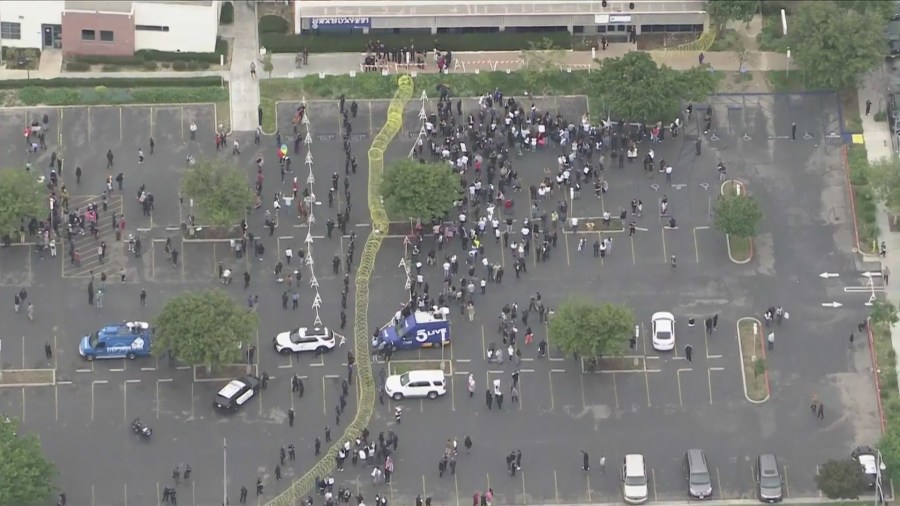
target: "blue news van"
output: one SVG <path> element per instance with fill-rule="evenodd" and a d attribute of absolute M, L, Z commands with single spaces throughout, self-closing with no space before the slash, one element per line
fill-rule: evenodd
<path fill-rule="evenodd" d="M 82 338 L 79 347 L 79 354 L 90 362 L 96 359 L 126 358 L 132 360 L 138 357 L 150 356 L 151 352 L 152 332 L 148 322 L 125 322 L 124 323 L 107 325 L 89 335 Z"/>
<path fill-rule="evenodd" d="M 431 311 L 416 311 L 404 318 L 398 314 L 393 321 L 382 329 L 377 338 L 373 340 L 373 345 L 377 350 L 388 346 L 393 350 L 400 350 L 433 347 L 442 347 L 450 343 L 450 323 L 448 319 L 448 311 L 444 309 L 435 309 Z"/>

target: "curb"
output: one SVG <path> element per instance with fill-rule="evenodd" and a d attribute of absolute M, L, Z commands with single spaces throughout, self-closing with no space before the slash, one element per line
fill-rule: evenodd
<path fill-rule="evenodd" d="M 866 328 L 870 351 L 870 356 L 873 367 L 873 375 L 875 386 L 877 409 L 878 407 L 879 418 L 882 434 L 884 434 L 886 430 L 886 425 L 881 394 L 881 388 L 879 376 L 880 372 L 880 368 L 877 361 L 877 355 L 875 349 L 875 337 L 871 327 L 872 323 L 871 318 L 866 319 L 867 324 Z"/>
<path fill-rule="evenodd" d="M 744 359 L 740 329 L 741 322 L 747 320 L 755 323 L 760 327 L 762 327 L 762 323 L 755 317 L 744 317 L 737 320 L 736 327 L 739 353 L 741 361 L 742 377 L 742 381 L 745 399 L 752 404 L 761 405 L 770 399 L 771 395 L 771 389 L 769 379 L 768 369 L 766 370 L 765 375 L 767 394 L 765 398 L 761 400 L 754 400 L 750 398 L 747 391 L 746 372 L 744 369 Z M 760 342 L 762 354 L 762 358 L 765 359 L 765 345 L 762 338 Z"/>
<path fill-rule="evenodd" d="M 752 261 L 754 252 L 753 243 L 753 238 L 748 238 L 749 242 L 749 257 L 745 260 L 739 260 L 735 259 L 732 253 L 730 238 L 730 234 L 725 234 L 728 255 L 730 260 L 734 263 L 740 265 L 746 264 Z M 744 189 L 746 193 L 746 185 L 742 182 L 736 179 L 731 179 L 722 182 L 720 186 L 720 195 L 725 195 L 725 186 L 730 183 L 733 185 Z"/>

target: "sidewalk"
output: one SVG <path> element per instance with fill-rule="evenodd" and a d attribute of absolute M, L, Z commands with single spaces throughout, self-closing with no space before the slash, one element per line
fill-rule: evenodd
<path fill-rule="evenodd" d="M 296 69 L 293 54 L 274 54 L 272 78 L 293 78 L 316 74 L 337 75 L 361 72 L 362 53 L 332 53 L 328 54 L 313 54 L 309 56 L 309 65 Z M 519 70 L 523 64 L 521 51 L 501 52 L 455 52 L 451 73 Z M 599 59 L 619 57 L 635 50 L 633 44 L 610 44 L 606 51 L 565 51 L 565 57 L 559 64 L 560 70 L 582 70 L 596 66 L 592 57 Z M 786 55 L 780 53 L 753 51 L 745 55 L 745 67 L 751 71 L 787 70 L 788 66 Z M 650 56 L 658 63 L 680 70 L 685 70 L 698 65 L 700 52 L 694 51 L 649 51 Z M 735 72 L 739 70 L 740 56 L 734 52 L 707 52 L 703 62 L 715 70 Z M 430 52 L 425 70 L 412 67 L 408 70 L 402 65 L 389 67 L 389 73 L 414 71 L 420 73 L 437 73 L 437 68 Z"/>
<path fill-rule="evenodd" d="M 257 17 L 255 4 L 250 5 L 246 2 L 234 2 L 235 14 L 234 23 L 232 28 L 233 32 L 231 69 L 228 78 L 230 88 L 231 132 L 255 131 L 259 123 L 258 118 L 258 109 L 260 102 L 260 94 L 258 80 L 251 77 L 250 70 L 251 63 L 256 63 L 257 75 L 261 76 L 265 73 L 259 60 L 259 52 L 257 32 Z"/>
<path fill-rule="evenodd" d="M 859 89 L 859 107 L 868 159 L 870 163 L 892 158 L 894 154 L 892 150 L 891 133 L 887 121 L 877 122 L 873 118 L 880 109 L 884 110 L 883 100 L 884 92 L 879 69 L 866 76 Z M 900 273 L 900 234 L 891 232 L 889 225 L 889 215 L 883 204 L 879 204 L 879 211 L 877 215 L 877 222 L 880 232 L 880 239 L 886 243 L 887 253 L 886 257 L 880 261 L 882 267 L 887 267 L 891 273 Z M 896 305 L 900 300 L 900 286 L 895 282 L 894 286 L 889 284 L 885 287 L 885 294 L 888 300 Z M 896 353 L 900 354 L 900 323 L 893 325 L 891 332 L 892 347 Z M 865 114 L 866 100 L 872 100 L 872 107 L 869 116 Z M 898 362 L 897 371 L 898 379 L 900 379 L 900 362 Z"/>

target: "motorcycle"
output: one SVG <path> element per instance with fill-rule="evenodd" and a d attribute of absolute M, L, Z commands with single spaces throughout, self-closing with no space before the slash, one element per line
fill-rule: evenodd
<path fill-rule="evenodd" d="M 149 440 L 152 435 L 152 429 L 148 426 L 143 423 L 140 418 L 136 418 L 132 423 L 131 427 L 134 434 L 144 439 Z"/>

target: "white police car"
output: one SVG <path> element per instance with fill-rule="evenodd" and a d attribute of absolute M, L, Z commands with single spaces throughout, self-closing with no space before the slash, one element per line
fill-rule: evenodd
<path fill-rule="evenodd" d="M 275 336 L 273 343 L 275 351 L 279 353 L 289 353 L 312 352 L 321 353 L 334 349 L 336 345 L 334 333 L 326 327 L 301 327 L 297 329 L 280 333 Z"/>
<path fill-rule="evenodd" d="M 260 379 L 250 374 L 239 379 L 234 379 L 220 389 L 215 398 L 213 405 L 217 410 L 228 412 L 236 410 L 245 404 L 258 393 L 260 386 Z"/>

